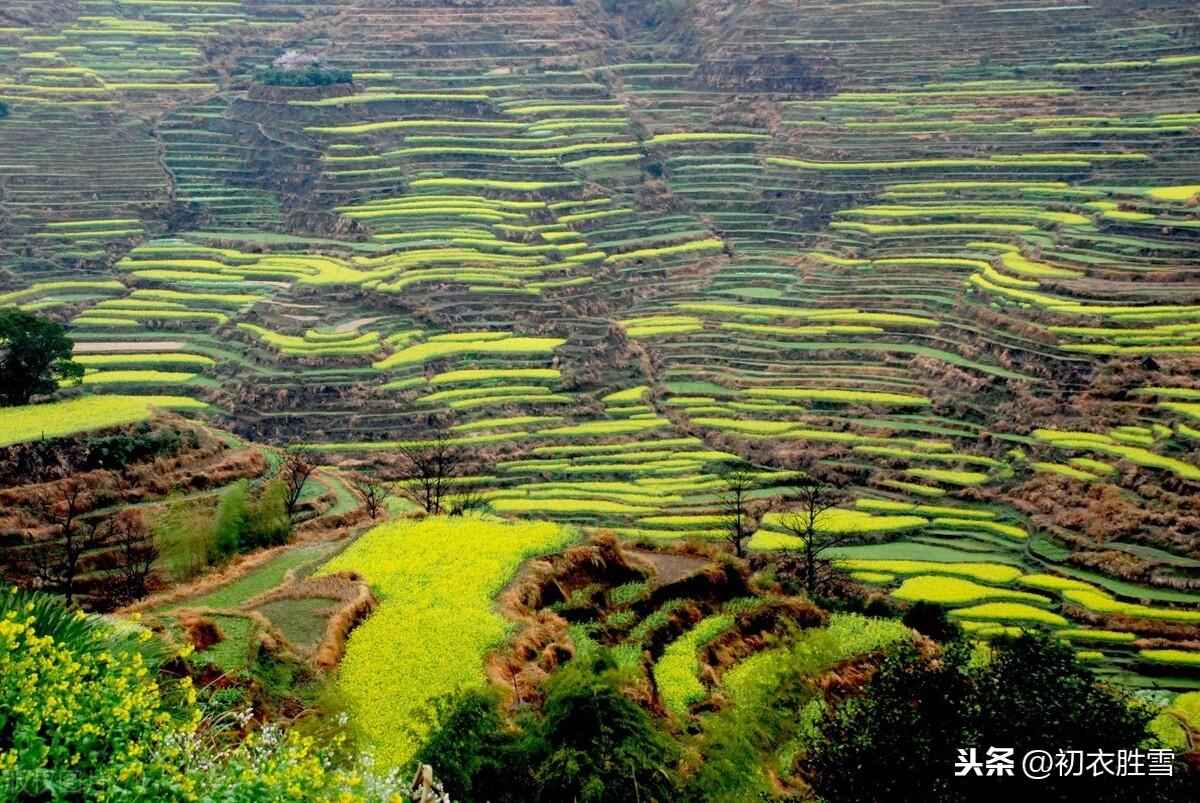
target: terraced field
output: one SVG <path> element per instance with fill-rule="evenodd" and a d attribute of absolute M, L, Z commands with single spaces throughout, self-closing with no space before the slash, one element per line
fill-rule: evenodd
<path fill-rule="evenodd" d="M 764 514 L 751 548 L 771 551 L 798 545 L 780 524 L 791 483 L 806 471 L 829 473 L 846 484 L 845 498 L 821 526 L 859 536 L 836 557 L 856 579 L 904 601 L 936 601 L 981 638 L 1030 623 L 1051 628 L 1132 684 L 1200 688 L 1200 214 L 1200 28 L 1193 3 L 880 2 L 868 4 L 695 1 L 646 21 L 651 4 L 426 1 L 94 0 L 84 3 L 6 2 L 0 13 L 0 297 L 68 323 L 87 373 L 75 395 L 103 397 L 11 419 L 0 444 L 71 431 L 78 415 L 138 420 L 149 405 L 195 406 L 242 437 L 309 448 L 328 462 L 380 461 L 439 426 L 485 468 L 465 479 L 496 513 L 608 530 L 630 540 L 719 539 L 723 466 L 749 465 Z M 311 54 L 354 80 L 323 87 L 269 87 L 254 77 L 287 50 Z"/>

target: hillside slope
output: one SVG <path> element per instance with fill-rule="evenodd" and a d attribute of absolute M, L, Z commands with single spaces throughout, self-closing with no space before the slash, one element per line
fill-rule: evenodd
<path fill-rule="evenodd" d="M 1065 627 L 1128 632 L 1103 644 L 1105 666 L 1136 683 L 1196 684 L 1196 672 L 1167 647 L 1195 657 L 1200 599 L 1200 114 L 1200 29 L 1192 2 L 1155 2 L 785 3 L 750 0 L 599 2 L 365 0 L 96 3 L 7 3 L 0 15 L 0 222 L 0 299 L 67 322 L 88 373 L 81 392 L 187 396 L 210 404 L 213 421 L 248 439 L 311 449 L 330 461 L 388 461 L 397 446 L 440 429 L 471 453 L 474 485 L 496 512 L 540 516 L 646 539 L 720 536 L 720 466 L 743 459 L 759 467 L 760 495 L 777 509 L 796 470 L 823 473 L 847 485 L 839 524 L 862 536 L 839 555 L 866 580 L 910 600 L 948 601 L 936 578 L 951 576 L 1033 594 Z M 283 54 L 353 78 L 320 86 L 271 86 L 261 74 Z M 982 635 L 1038 615 L 966 597 L 953 614 Z M 767 550 L 794 545 L 768 512 L 752 546 Z"/>

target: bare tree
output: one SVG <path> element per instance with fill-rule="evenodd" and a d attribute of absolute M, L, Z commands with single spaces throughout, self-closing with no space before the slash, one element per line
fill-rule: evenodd
<path fill-rule="evenodd" d="M 372 520 L 376 520 L 384 509 L 387 500 L 394 495 L 394 485 L 383 480 L 373 471 L 360 471 L 350 476 L 351 488 L 368 511 Z"/>
<path fill-rule="evenodd" d="M 832 562 L 827 554 L 829 550 L 849 543 L 854 537 L 852 533 L 841 533 L 817 527 L 823 514 L 835 507 L 841 496 L 840 490 L 836 485 L 811 477 L 799 482 L 793 498 L 798 507 L 783 514 L 780 519 L 780 524 L 787 533 L 803 540 L 803 545 L 800 550 L 803 560 L 803 579 L 805 589 L 810 596 L 817 593 L 828 581 L 834 572 Z"/>
<path fill-rule="evenodd" d="M 446 434 L 439 431 L 429 440 L 400 447 L 400 463 L 401 481 L 397 486 L 397 490 L 432 516 L 444 512 L 443 507 L 451 484 L 451 480 L 458 468 L 461 456 L 458 450 L 452 446 Z"/>
<path fill-rule="evenodd" d="M 82 517 L 88 508 L 88 485 L 83 479 L 71 478 L 58 484 L 52 494 L 42 502 L 41 518 L 58 530 L 56 537 L 48 538 L 30 537 L 22 551 L 26 554 L 17 571 L 37 587 L 61 593 L 68 604 L 73 602 L 78 578 L 82 572 L 82 557 L 103 543 L 107 536 L 101 520 L 83 523 Z"/>
<path fill-rule="evenodd" d="M 317 466 L 302 453 L 294 450 L 289 450 L 286 454 L 286 459 L 280 471 L 280 475 L 285 487 L 285 508 L 288 519 L 294 522 L 298 511 L 299 502 L 306 484 Z"/>
<path fill-rule="evenodd" d="M 139 510 L 127 509 L 110 518 L 103 526 L 106 530 L 104 544 L 108 549 L 101 561 L 100 567 L 104 574 L 103 589 L 108 603 L 115 607 L 127 604 L 144 597 L 148 592 L 148 581 L 159 553 Z"/>
<path fill-rule="evenodd" d="M 754 533 L 756 521 L 750 503 L 750 494 L 756 486 L 757 478 L 753 472 L 743 468 L 733 468 L 720 475 L 725 488 L 720 500 L 722 526 L 726 534 L 725 539 L 730 543 L 738 557 L 743 557 L 745 553 L 745 544 Z"/>

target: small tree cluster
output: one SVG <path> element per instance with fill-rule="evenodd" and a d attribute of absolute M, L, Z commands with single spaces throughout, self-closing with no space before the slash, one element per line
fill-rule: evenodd
<path fill-rule="evenodd" d="M 215 513 L 209 559 L 213 561 L 223 560 L 237 553 L 287 543 L 291 534 L 291 523 L 286 510 L 286 484 L 277 480 L 266 484 L 256 495 L 251 495 L 248 482 L 241 480 L 228 487 L 222 494 Z"/>
<path fill-rule="evenodd" d="M 350 84 L 353 80 L 352 74 L 346 70 L 323 68 L 316 56 L 296 50 L 290 50 L 277 57 L 271 67 L 258 72 L 255 77 L 260 82 L 271 86 L 301 87 L 326 86 L 336 84 Z"/>
<path fill-rule="evenodd" d="M 872 801 L 966 803 L 1000 803 L 1004 801 L 1102 801 L 1114 803 L 1162 803 L 1195 799 L 1195 787 L 1177 770 L 1173 778 L 1114 778 L 1104 774 L 1054 775 L 1033 781 L 1021 771 L 1020 759 L 1029 750 L 1106 751 L 1115 763 L 1117 751 L 1154 745 L 1146 727 L 1156 712 L 1116 688 L 1099 683 L 1068 646 L 1051 636 L 1027 633 L 1015 639 L 993 641 L 989 656 L 981 662 L 969 642 L 956 642 L 934 655 L 909 644 L 890 655 L 861 693 L 826 713 L 801 768 L 821 799 L 849 803 Z M 1017 763 L 1013 777 L 955 776 L 959 751 L 974 748 L 985 761 L 988 747 L 1012 748 Z"/>

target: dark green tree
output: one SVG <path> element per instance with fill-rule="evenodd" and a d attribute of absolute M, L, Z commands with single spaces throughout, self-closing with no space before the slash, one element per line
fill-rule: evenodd
<path fill-rule="evenodd" d="M 248 483 L 244 480 L 240 480 L 225 489 L 220 496 L 214 519 L 209 559 L 213 562 L 223 560 L 243 549 L 244 535 L 248 528 L 249 514 L 249 504 Z"/>
<path fill-rule="evenodd" d="M 83 376 L 84 368 L 71 360 L 73 344 L 60 324 L 14 307 L 0 310 L 0 400 L 6 406 L 28 404 L 34 396 L 50 394 L 58 389 L 60 381 L 78 380 Z"/>
<path fill-rule="evenodd" d="M 453 801 L 490 801 L 494 803 L 523 803 L 533 788 L 523 734 L 508 727 L 500 710 L 501 695 L 492 688 L 464 690 L 440 699 L 435 705 L 432 718 L 434 727 L 418 754 L 418 762 L 430 765 Z"/>
<path fill-rule="evenodd" d="M 962 632 L 961 628 L 948 617 L 944 606 L 922 600 L 913 604 L 903 615 L 902 620 L 905 625 L 939 642 L 951 641 L 961 636 Z"/>
<path fill-rule="evenodd" d="M 499 707 L 499 695 L 489 691 L 463 691 L 440 702 L 433 712 L 431 729 L 417 759 L 431 766 L 455 803 L 553 803 L 630 803 L 679 800 L 675 774 L 677 755 L 675 743 L 656 729 L 648 713 L 624 694 L 610 657 L 602 653 L 595 661 L 574 660 L 561 669 L 546 683 L 546 697 L 540 711 L 528 711 L 510 725 Z"/>
<path fill-rule="evenodd" d="M 1045 635 L 1027 634 L 993 643 L 993 658 L 981 666 L 971 662 L 971 648 L 963 642 L 953 642 L 937 655 L 923 655 L 915 646 L 905 645 L 889 656 L 861 694 L 846 701 L 826 715 L 801 769 L 826 803 L 927 803 L 986 803 L 1019 800 L 1047 803 L 1086 800 L 1119 803 L 1164 803 L 1195 798 L 1180 775 L 1170 778 L 1091 776 L 1026 779 L 1019 761 L 1028 750 L 1107 752 L 1115 765 L 1116 751 L 1144 746 L 1149 740 L 1146 727 L 1154 712 L 1113 688 L 1100 683 L 1067 646 Z M 1016 764 L 1013 776 L 955 776 L 960 749 L 976 748 L 979 760 L 985 762 L 988 747 L 1013 748 Z"/>
<path fill-rule="evenodd" d="M 539 731 L 542 754 L 534 764 L 540 802 L 577 801 L 581 803 L 631 803 L 654 800 L 674 800 L 675 781 L 673 770 L 677 758 L 671 741 L 654 729 L 647 712 L 622 693 L 612 671 L 593 671 L 604 666 L 604 656 L 596 668 L 579 662 L 569 664 L 550 680 Z"/>

